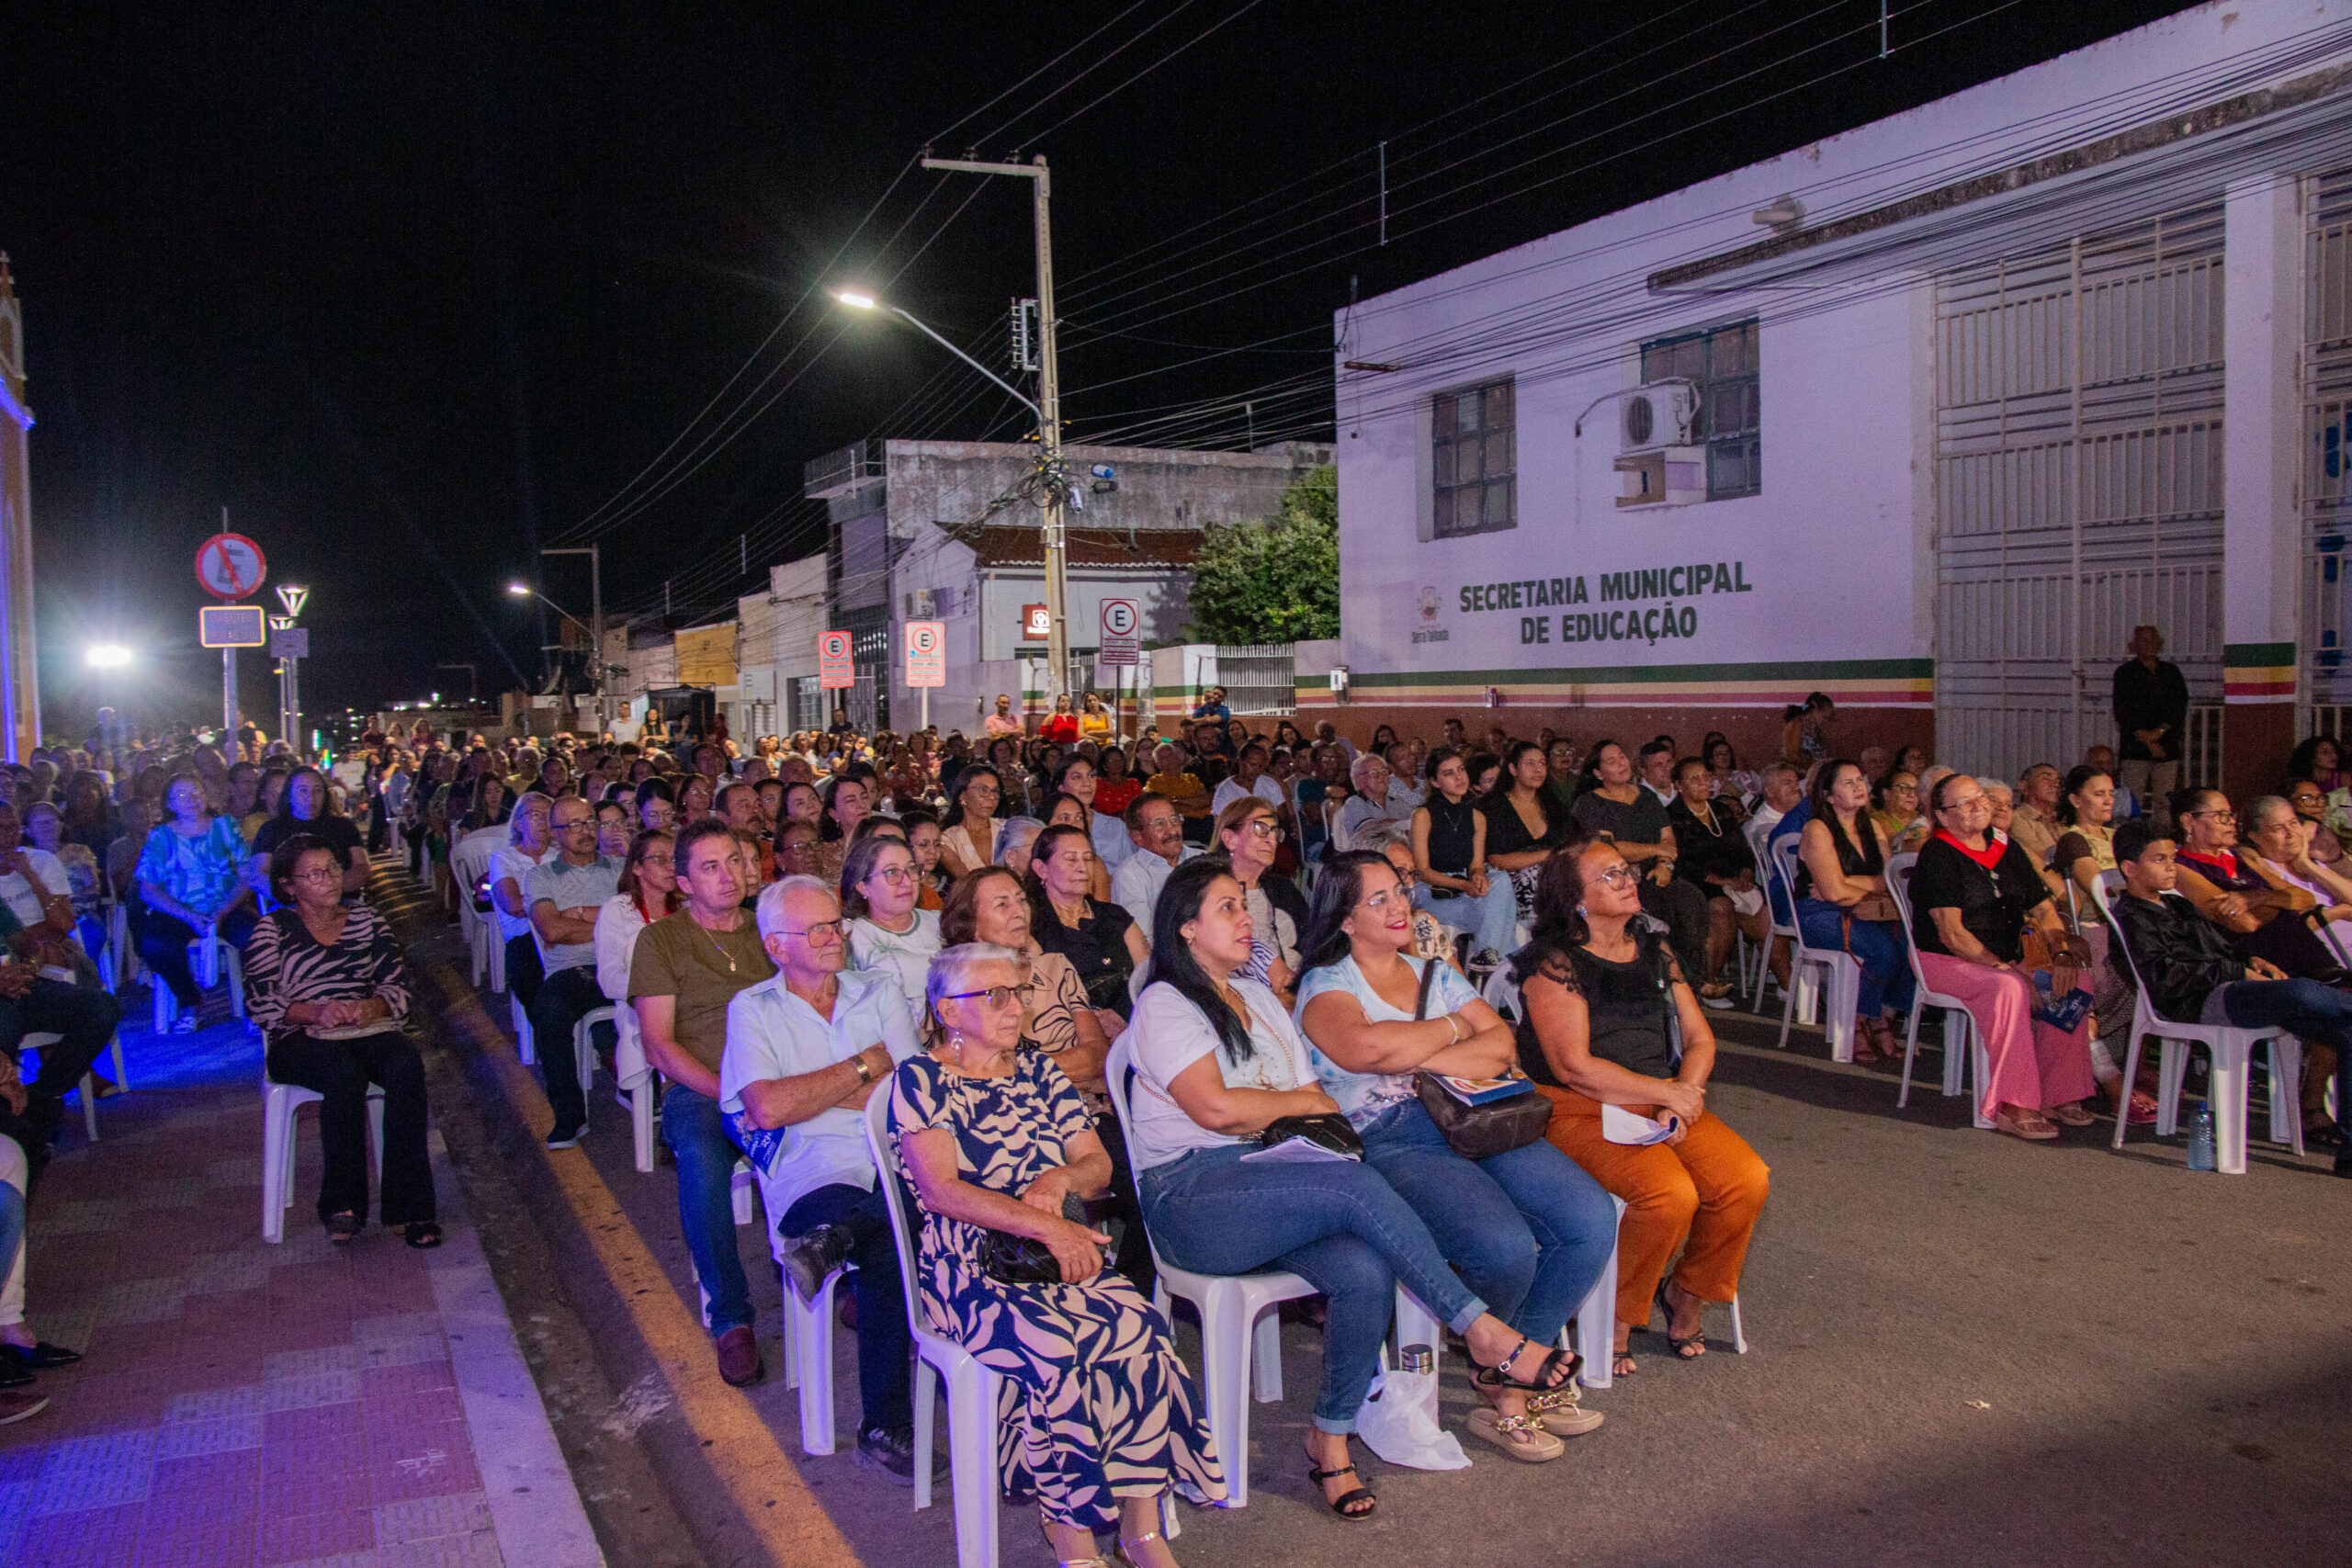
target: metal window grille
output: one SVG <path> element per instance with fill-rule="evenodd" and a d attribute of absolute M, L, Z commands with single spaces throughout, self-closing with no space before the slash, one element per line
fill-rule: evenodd
<path fill-rule="evenodd" d="M 1437 394 L 1432 400 L 1433 537 L 1453 537 L 1515 527 L 1515 397 L 1512 380 L 1505 379 Z"/>
<path fill-rule="evenodd" d="M 2210 717 L 2192 713 L 2185 762 L 2193 782 L 2218 781 L 2222 619 L 2222 221 L 2217 203 L 1948 275 L 1937 280 L 1938 752 L 1956 764 L 2010 779 L 2037 761 L 2069 765 L 2092 743 L 2115 741 L 2109 681 L 2136 624 L 2156 624 Z"/>
<path fill-rule="evenodd" d="M 2307 221 L 2302 376 L 2304 451 L 2302 482 L 2304 578 L 2301 733 L 2341 733 L 2332 727 L 2338 709 L 2352 704 L 2352 673 L 2345 665 L 2347 639 L 2352 639 L 2352 581 L 2347 581 L 2347 525 L 2352 525 L 2352 170 L 2307 179 L 2303 194 Z"/>
<path fill-rule="evenodd" d="M 1690 380 L 1699 388 L 1694 434 L 1707 448 L 1708 499 L 1715 500 L 1760 493 L 1760 366 L 1758 321 L 1752 320 L 1647 343 L 1642 346 L 1642 380 L 1645 383 L 1677 378 Z"/>
<path fill-rule="evenodd" d="M 1295 663 L 1293 644 L 1219 646 L 1216 651 L 1217 683 L 1225 688 L 1227 705 L 1236 715 L 1290 715 L 1295 711 Z"/>

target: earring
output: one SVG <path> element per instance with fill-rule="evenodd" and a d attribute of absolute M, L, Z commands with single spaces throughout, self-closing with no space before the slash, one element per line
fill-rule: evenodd
<path fill-rule="evenodd" d="M 1586 907 L 1580 903 L 1577 908 L 1577 911 L 1579 916 L 1583 916 L 1587 914 Z"/>

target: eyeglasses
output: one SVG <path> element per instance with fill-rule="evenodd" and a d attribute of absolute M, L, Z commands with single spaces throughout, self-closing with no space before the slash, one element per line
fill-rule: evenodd
<path fill-rule="evenodd" d="M 1279 843 L 1284 837 L 1284 829 L 1272 820 L 1262 818 L 1251 818 L 1244 825 L 1246 830 L 1262 840 Z"/>
<path fill-rule="evenodd" d="M 1632 886 L 1639 880 L 1639 874 L 1630 865 L 1621 862 L 1596 874 L 1593 880 L 1603 886 Z"/>
<path fill-rule="evenodd" d="M 893 886 L 915 879 L 919 874 L 913 866 L 886 866 L 875 868 L 869 874 Z"/>
<path fill-rule="evenodd" d="M 2189 811 L 2184 815 L 2190 817 L 2204 817 L 2210 818 L 2219 825 L 2235 826 L 2239 819 L 2237 814 L 2233 811 L 2223 810 Z"/>
<path fill-rule="evenodd" d="M 292 880 L 306 882 L 324 883 L 340 881 L 342 874 L 330 866 L 301 871 L 292 874 Z"/>
<path fill-rule="evenodd" d="M 2324 796 L 2314 793 L 2299 794 L 2291 797 L 2291 803 L 2298 807 L 2324 803 Z"/>
<path fill-rule="evenodd" d="M 1395 891 L 1384 890 L 1360 900 L 1360 906 L 1376 912 L 1384 911 L 1394 903 L 1400 901 L 1409 903 L 1409 897 L 1401 888 Z"/>
<path fill-rule="evenodd" d="M 667 869 L 674 869 L 674 855 L 671 853 L 649 853 L 640 859 L 640 865 L 653 865 Z"/>
<path fill-rule="evenodd" d="M 1001 1009 L 1017 1002 L 1026 987 L 1012 986 L 996 986 L 969 992 L 945 994 L 941 1000 L 980 998 L 991 1009 Z"/>
<path fill-rule="evenodd" d="M 1177 816 L 1172 814 L 1165 816 L 1158 816 L 1148 818 L 1138 824 L 1139 830 L 1148 833 L 1156 833 L 1178 828 L 1180 820 Z"/>
<path fill-rule="evenodd" d="M 817 922 L 808 928 L 797 930 L 784 927 L 782 934 L 807 938 L 813 946 L 820 940 L 828 942 L 845 940 L 845 921 L 838 919 Z"/>

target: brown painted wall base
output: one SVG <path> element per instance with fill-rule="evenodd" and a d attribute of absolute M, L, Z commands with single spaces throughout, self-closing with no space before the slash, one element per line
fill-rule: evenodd
<path fill-rule="evenodd" d="M 2242 807 L 2256 795 L 2278 792 L 2283 784 L 2285 765 L 2296 744 L 2295 706 L 2290 703 L 2259 704 L 2233 703 L 2222 709 L 2222 788 L 2235 806 Z"/>
<path fill-rule="evenodd" d="M 1450 709 L 1349 702 L 1331 707 L 1317 705 L 1300 710 L 1296 722 L 1310 733 L 1314 723 L 1326 718 L 1360 747 L 1368 743 L 1377 725 L 1388 723 L 1401 739 L 1419 735 L 1435 741 L 1447 716 L 1460 717 L 1473 741 L 1481 741 L 1488 727 L 1498 725 L 1514 738 L 1532 739 L 1546 725 L 1582 749 L 1602 739 L 1613 739 L 1634 749 L 1660 734 L 1669 734 L 1683 751 L 1694 750 L 1709 730 L 1721 729 L 1730 740 L 1743 767 L 1757 767 L 1779 755 L 1782 726 L 1778 710 L 1741 708 L 1549 706 L 1517 704 Z M 1846 708 L 1838 711 L 1829 732 L 1837 752 L 1851 758 L 1871 744 L 1883 745 L 1891 753 L 1915 742 L 1933 751 L 1933 710 L 1923 708 Z M 1251 728 L 1272 729 L 1252 719 Z"/>

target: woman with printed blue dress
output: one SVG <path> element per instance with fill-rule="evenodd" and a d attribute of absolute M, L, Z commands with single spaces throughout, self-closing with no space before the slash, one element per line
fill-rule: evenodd
<path fill-rule="evenodd" d="M 1116 1528 L 1120 1561 L 1144 1568 L 1174 1568 L 1175 1561 L 1159 1529 L 1161 1497 L 1172 1486 L 1196 1504 L 1222 1500 L 1227 1489 L 1202 1405 L 1161 1315 L 1128 1281 L 1104 1268 L 1105 1235 L 1064 1215 L 1064 1199 L 1092 1197 L 1107 1186 L 1112 1168 L 1084 1101 L 1049 1056 L 1019 1050 L 1024 963 L 1012 950 L 976 942 L 945 950 L 932 963 L 927 991 L 933 1045 L 892 1075 L 888 1121 L 899 1169 L 913 1186 L 923 1219 L 915 1280 L 921 1311 L 1001 1379 L 998 1462 L 1006 1495 L 1038 1501 L 1047 1539 L 1064 1565 L 1102 1564 L 1095 1536 Z M 1058 1265 L 1062 1283 L 1012 1284 L 989 1275 L 982 1258 L 990 1231 L 1042 1242 Z"/>

